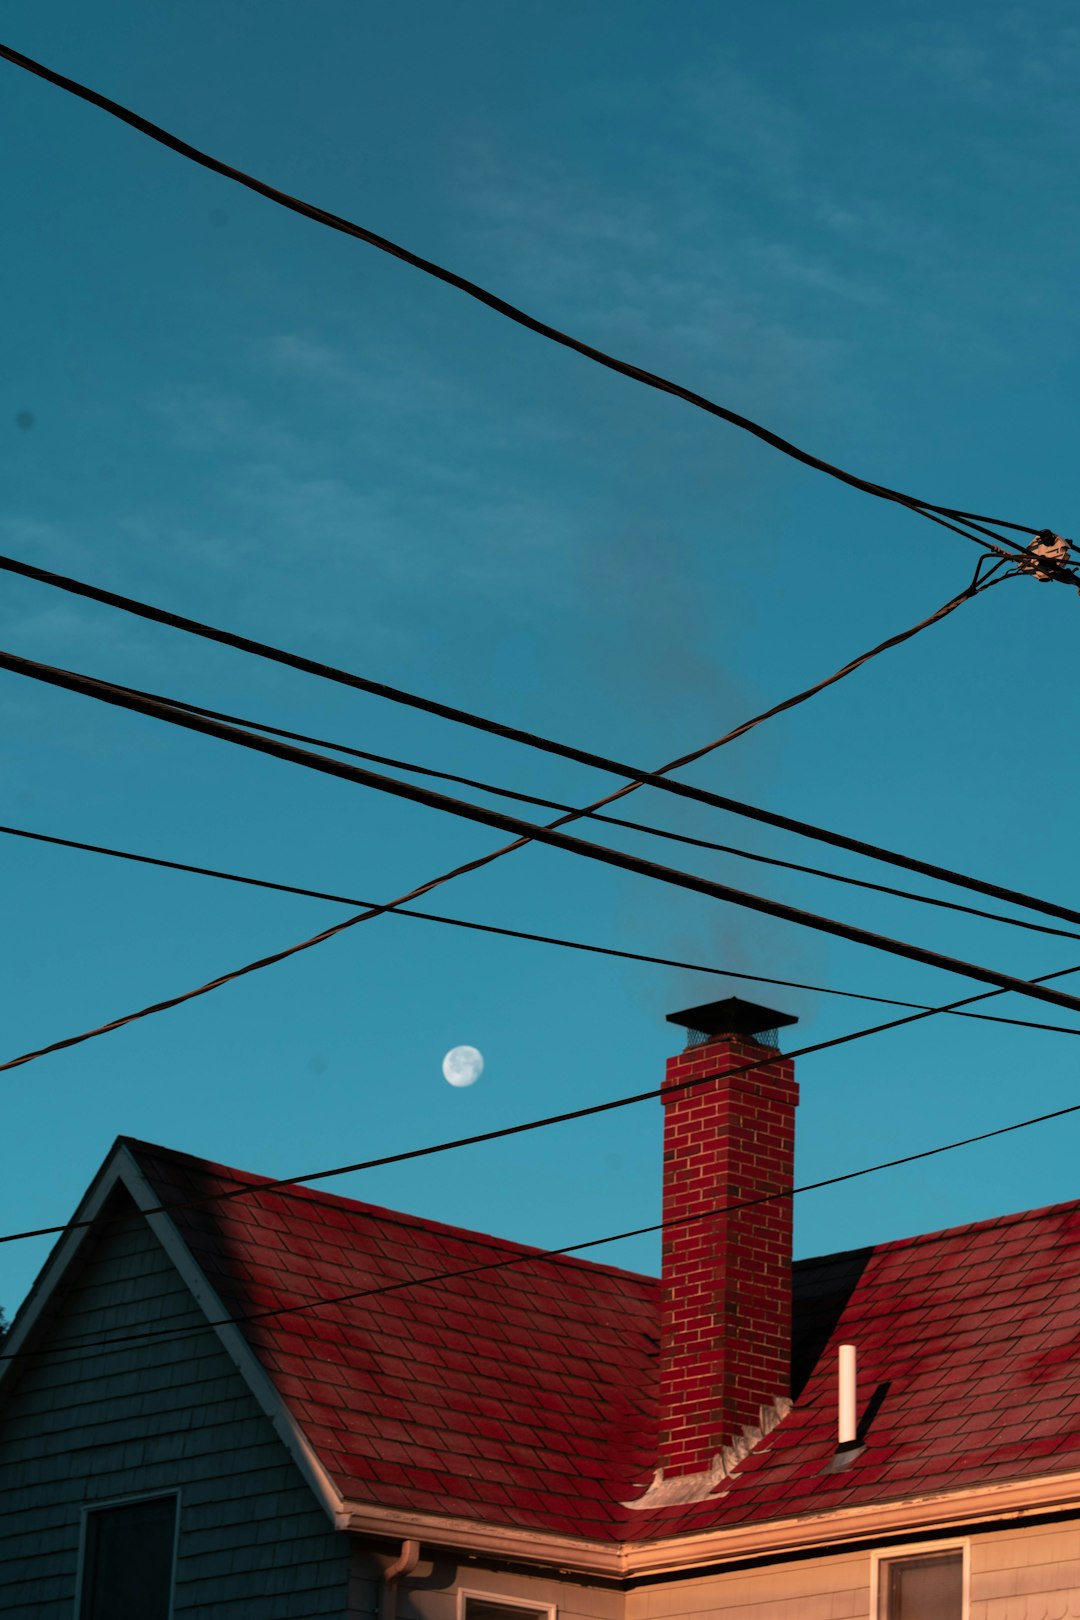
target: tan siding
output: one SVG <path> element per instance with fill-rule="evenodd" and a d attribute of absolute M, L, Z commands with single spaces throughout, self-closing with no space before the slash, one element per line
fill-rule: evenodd
<path fill-rule="evenodd" d="M 852 1554 L 817 1558 L 753 1570 L 719 1573 L 701 1579 L 685 1578 L 640 1589 L 628 1595 L 625 1620 L 690 1620 L 707 1614 L 721 1620 L 862 1620 L 870 1614 L 870 1554 Z M 1026 1526 L 1016 1530 L 990 1532 L 970 1538 L 971 1599 L 969 1620 L 1080 1620 L 1080 1528 Z"/>
<path fill-rule="evenodd" d="M 870 1561 L 867 1554 L 834 1556 L 749 1571 L 722 1573 L 698 1580 L 688 1579 L 642 1589 L 629 1595 L 625 1620 L 674 1620 L 706 1614 L 723 1616 L 723 1620 L 852 1620 L 869 1614 Z"/>
<path fill-rule="evenodd" d="M 1013 1530 L 1001 1531 L 972 1539 L 972 1568 L 979 1571 L 1029 1567 L 1034 1564 L 1053 1564 L 1080 1559 L 1080 1527 L 1041 1527 L 1034 1525 Z"/>
<path fill-rule="evenodd" d="M 1029 1527 L 973 1539 L 971 1557 L 971 1600 L 970 1620 L 1072 1620 L 1080 1615 L 1080 1528 L 1046 1528 Z"/>

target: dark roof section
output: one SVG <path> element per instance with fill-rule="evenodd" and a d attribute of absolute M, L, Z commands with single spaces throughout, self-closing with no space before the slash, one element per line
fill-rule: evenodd
<path fill-rule="evenodd" d="M 539 1258 L 540 1250 L 295 1186 L 175 1210 L 171 1218 L 227 1307 L 238 1315 L 411 1281 L 415 1286 L 242 1325 L 246 1337 L 342 1494 L 352 1500 L 603 1539 L 644 1539 L 1080 1468 L 1080 1205 L 1074 1203 L 801 1263 L 794 1270 L 796 1407 L 711 1499 L 699 1505 L 641 1512 L 619 1507 L 649 1484 L 656 1455 L 656 1352 L 660 1295 L 658 1280 L 583 1260 Z M 260 1178 L 131 1140 L 128 1146 L 161 1202 L 194 1199 L 242 1185 L 258 1189 Z M 835 1346 L 855 1342 L 859 1353 L 859 1399 L 866 1449 L 845 1472 L 822 1473 L 835 1449 Z M 506 1258 L 520 1263 L 424 1286 L 424 1276 Z"/>

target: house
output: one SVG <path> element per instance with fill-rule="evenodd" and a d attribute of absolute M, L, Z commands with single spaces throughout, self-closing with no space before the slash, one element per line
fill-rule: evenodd
<path fill-rule="evenodd" d="M 675 1016 L 691 1033 L 665 1078 L 663 1279 L 643 1276 L 258 1177 L 126 1138 L 117 1142 L 11 1328 L 0 1377 L 0 1614 L 7 1620 L 274 1620 L 283 1616 L 430 1620 L 679 1620 L 709 1613 L 731 1620 L 1024 1620 L 1080 1614 L 1080 1204 L 1063 1205 L 791 1265 L 791 1199 L 796 1083 L 775 1031 L 793 1020 L 732 1000 Z M 837 1368 L 841 1343 L 858 1353 L 857 1402 L 838 1445 Z"/>

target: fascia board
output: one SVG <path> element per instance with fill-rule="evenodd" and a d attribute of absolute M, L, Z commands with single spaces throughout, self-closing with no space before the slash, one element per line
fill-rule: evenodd
<path fill-rule="evenodd" d="M 845 1545 L 921 1533 L 966 1530 L 1061 1512 L 1080 1512 L 1080 1473 L 1075 1472 L 933 1494 L 823 1513 L 691 1533 L 649 1542 L 610 1543 L 482 1522 L 400 1511 L 370 1504 L 346 1503 L 348 1528 L 354 1533 L 394 1540 L 413 1537 L 427 1545 L 628 1583 L 640 1579 L 715 1569 L 750 1558 L 783 1559 L 804 1552 L 841 1550 Z"/>
<path fill-rule="evenodd" d="M 848 1543 L 911 1533 L 977 1526 L 1071 1510 L 1080 1513 L 1080 1473 L 1070 1473 L 922 1495 L 784 1520 L 775 1519 L 650 1542 L 624 1543 L 627 1575 L 633 1577 L 670 1573 L 765 1555 L 778 1557 L 816 1549 L 837 1549 Z"/>
<path fill-rule="evenodd" d="M 618 1579 L 623 1573 L 623 1548 L 617 1543 L 565 1536 L 552 1532 L 392 1508 L 372 1503 L 345 1502 L 349 1530 L 355 1534 L 394 1541 L 412 1538 L 429 1547 L 487 1555 L 496 1559 L 567 1570 Z"/>

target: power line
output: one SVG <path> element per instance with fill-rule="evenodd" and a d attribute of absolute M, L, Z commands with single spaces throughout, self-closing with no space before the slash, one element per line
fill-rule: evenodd
<path fill-rule="evenodd" d="M 562 813 L 568 819 L 585 819 L 712 852 L 731 855 L 744 860 L 833 882 L 1050 936 L 1076 940 L 1080 933 L 924 894 L 796 862 L 666 828 L 571 805 L 454 772 L 445 771 L 237 715 L 120 683 L 111 683 L 118 690 L 203 717 L 375 763 L 431 779 L 453 783 L 491 795 Z"/>
<path fill-rule="evenodd" d="M 876 496 L 898 502 L 930 518 L 935 513 L 946 513 L 975 523 L 979 515 L 962 512 L 951 508 L 934 506 L 883 486 L 872 484 L 803 452 L 757 424 L 661 378 L 606 355 L 530 317 L 461 277 L 419 258 L 399 246 L 314 207 L 300 202 L 199 152 L 116 104 L 4 47 L 0 47 L 0 54 L 57 85 L 103 108 L 138 129 L 198 162 L 298 212 L 362 239 L 457 287 L 527 327 L 615 370 L 653 387 L 680 397 L 729 421 L 806 464 Z M 876 1166 L 853 1172 L 811 1186 L 833 1185 L 837 1182 L 962 1146 L 1022 1127 L 1015 1125 L 992 1132 Z M 602 1243 L 659 1228 L 639 1228 L 635 1233 L 618 1234 L 611 1238 L 596 1239 L 520 1259 L 533 1260 L 567 1254 Z M 1070 1113 L 1076 1109 L 1064 1109 L 1021 1124 L 1029 1125 Z M 418 1280 L 432 1282 L 446 1280 L 449 1276 L 465 1274 L 460 1272 Z M 773 1195 L 781 1197 L 812 1189 L 808 1186 Z M 1028 525 L 1005 524 L 1002 520 L 1001 527 L 1028 530 Z M 521 1263 L 518 1258 L 495 1263 L 502 1265 Z M 256 1316 L 283 1314 L 279 1311 L 255 1313 Z M 364 1292 L 373 1293 L 389 1291 L 385 1288 Z M 300 1309 L 308 1307 L 288 1307 L 284 1309 Z M 484 1266 L 467 1270 L 488 1269 Z M 660 1225 L 680 1224 L 674 1221 Z M 983 518 L 985 522 L 999 521 Z M 758 1199 L 745 1202 L 762 1202 Z"/>
<path fill-rule="evenodd" d="M 651 1088 L 645 1091 L 492 1130 L 329 1169 L 252 1184 L 244 1183 L 232 1191 L 156 1206 L 143 1213 L 153 1214 L 210 1203 L 226 1202 L 262 1191 L 291 1188 L 301 1181 L 306 1183 L 389 1166 L 499 1140 L 633 1106 L 673 1092 L 694 1089 L 708 1081 L 707 1077 L 686 1079 L 669 1086 Z M 784 1055 L 790 1060 L 807 1056 L 908 1023 L 913 1019 L 903 1018 L 866 1028 L 798 1049 Z M 90 1226 L 95 1222 L 91 1219 L 1 1235 L 0 1244 L 50 1235 Z M 775 1061 L 775 1053 L 726 1071 L 730 1077 L 748 1073 Z M 929 1009 L 918 1017 L 930 1016 L 942 1009 Z"/>
<path fill-rule="evenodd" d="M 373 906 L 360 914 L 282 950 L 257 959 L 189 990 L 121 1016 L 96 1027 L 22 1054 L 1 1067 L 13 1067 L 110 1032 L 138 1020 L 187 1002 L 248 974 L 279 962 L 327 940 L 350 928 L 418 898 L 444 883 L 483 867 L 507 853 L 528 843 L 528 838 L 520 838 L 487 854 L 462 863 L 414 888 L 385 905 Z M 96 587 L 47 573 L 34 567 L 6 559 L 12 570 L 72 589 L 77 594 L 87 595 L 181 628 L 192 627 L 212 638 L 240 642 L 228 632 L 215 631 L 128 598 L 119 598 Z M 966 593 L 943 606 L 926 623 L 935 622 L 978 588 L 978 569 Z M 592 811 L 635 790 L 640 783 L 636 779 L 589 806 Z M 307 666 L 311 662 L 274 649 L 267 649 L 282 660 Z M 330 678 L 338 677 L 347 685 L 361 680 L 342 671 L 333 671 Z M 668 783 L 662 774 L 656 774 L 656 783 L 672 790 L 682 789 L 682 784 Z M 671 771 L 684 761 L 676 760 L 663 769 Z M 738 735 L 746 727 L 739 727 L 728 736 Z M 728 738 L 722 738 L 715 746 L 721 746 Z M 763 714 L 755 724 L 769 717 Z M 311 665 L 317 673 L 320 666 Z"/>
<path fill-rule="evenodd" d="M 1066 993 L 840 921 L 579 838 L 549 826 L 542 827 L 496 809 L 454 798 L 417 783 L 409 783 L 353 764 L 301 749 L 278 739 L 243 731 L 132 693 L 97 679 L 0 652 L 0 668 L 135 712 L 440 811 L 643 876 L 894 955 L 1080 1012 L 1080 999 Z M 23 1057 L 0 1065 L 0 1069 L 28 1060 Z"/>
<path fill-rule="evenodd" d="M 396 905 L 387 914 L 608 957 L 781 987 L 923 1011 L 938 1011 L 925 1004 L 757 974 L 650 954 L 429 912 Z M 243 885 L 356 907 L 378 908 L 378 903 L 366 899 L 249 876 L 0 824 L 0 834 Z M 1080 1029 L 990 1014 L 958 1012 L 954 1016 L 1057 1033 L 1080 1035 Z"/>
<path fill-rule="evenodd" d="M 515 1265 L 534 1264 L 579 1254 L 588 1249 L 687 1225 L 739 1210 L 786 1199 L 954 1151 L 1080 1112 L 1078 1103 L 960 1139 L 819 1180 L 608 1235 L 557 1247 L 520 1253 L 451 1270 L 281 1306 L 206 1320 L 197 1327 L 153 1328 L 91 1338 L 81 1336 L 57 1342 L 39 1350 L 22 1350 L 0 1354 L 0 1362 L 59 1353 L 134 1346 L 149 1342 L 182 1340 L 210 1329 L 295 1315 L 421 1286 L 443 1284 L 482 1272 L 503 1270 Z M 253 1193 L 274 1190 L 276 1183 L 263 1183 L 249 1189 Z M 383 1219 L 381 1215 L 367 1209 L 361 1213 L 369 1219 Z M 156 1211 L 139 1211 L 144 1215 L 161 1212 L 171 1206 L 162 1206 Z"/>
<path fill-rule="evenodd" d="M 0 568 L 134 615 L 463 725 L 630 780 L 565 819 L 569 821 L 594 813 L 644 785 L 946 883 L 1080 925 L 1080 911 L 962 873 L 673 779 L 669 774 L 695 762 L 797 703 L 801 703 L 878 654 L 907 640 L 953 612 L 966 601 L 1010 576 L 979 582 L 977 574 L 968 587 L 927 618 L 883 642 L 822 681 L 752 718 L 715 740 L 667 763 L 656 771 L 648 771 L 415 694 L 92 585 L 0 554 Z M 501 849 L 488 858 L 500 858 Z"/>
<path fill-rule="evenodd" d="M 673 381 L 603 351 L 531 315 L 478 284 L 354 222 L 284 192 L 204 152 L 118 102 L 7 46 L 0 45 L 0 56 L 62 90 L 84 100 L 187 159 L 317 223 L 364 242 L 457 289 L 511 321 L 614 372 L 683 401 L 750 434 L 798 462 L 871 495 L 901 505 L 982 545 L 980 534 L 994 542 L 994 549 L 1022 553 L 1023 549 L 996 530 L 1005 529 L 1032 534 L 1040 525 L 1019 524 L 929 502 L 855 475 L 804 450 L 768 428 Z"/>
<path fill-rule="evenodd" d="M 206 1203 L 215 1203 L 270 1190 L 296 1187 L 298 1183 L 308 1183 L 395 1165 L 591 1117 L 655 1099 L 672 1092 L 694 1089 L 711 1077 L 698 1077 L 508 1126 L 377 1157 L 273 1180 L 261 1180 L 256 1186 L 246 1183 L 229 1192 L 155 1206 L 142 1213 L 155 1214 Z M 783 1055 L 793 1061 L 936 1016 L 952 1014 L 1003 994 L 997 989 L 968 996 L 934 1008 L 920 1008 L 912 1014 L 813 1043 Z M 0 1235 L 0 1244 L 52 1235 L 92 1225 L 92 1220 L 83 1220 Z M 725 1071 L 730 1078 L 749 1073 L 776 1060 L 774 1053 Z M 1080 964 L 1041 975 L 1037 983 L 1050 982 L 1080 971 Z M 1008 1129 L 1017 1129 L 1038 1120 L 1024 1121 Z"/>

